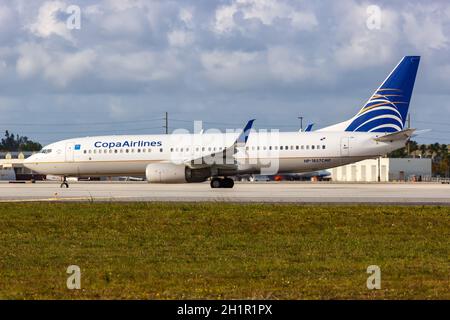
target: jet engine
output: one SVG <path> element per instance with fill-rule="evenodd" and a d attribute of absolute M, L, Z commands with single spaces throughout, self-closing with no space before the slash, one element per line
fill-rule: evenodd
<path fill-rule="evenodd" d="M 206 168 L 192 169 L 184 165 L 169 163 L 158 163 L 147 165 L 146 170 L 146 178 L 148 182 L 153 183 L 175 183 L 198 182 L 202 182 L 207 180 L 211 176 L 211 172 L 210 168 Z"/>

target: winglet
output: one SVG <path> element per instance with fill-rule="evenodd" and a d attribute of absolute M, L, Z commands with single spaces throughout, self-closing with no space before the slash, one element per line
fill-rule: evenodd
<path fill-rule="evenodd" d="M 235 143 L 244 144 L 246 144 L 247 141 L 250 133 L 250 131 L 253 125 L 253 123 L 255 120 L 256 119 L 252 119 L 248 121 L 242 132 L 237 139 Z"/>

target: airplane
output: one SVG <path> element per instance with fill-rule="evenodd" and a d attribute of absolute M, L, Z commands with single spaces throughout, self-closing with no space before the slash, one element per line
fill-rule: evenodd
<path fill-rule="evenodd" d="M 202 131 L 198 133 L 179 132 L 163 135 L 120 135 L 88 137 L 69 139 L 47 145 L 39 152 L 26 159 L 24 165 L 35 172 L 60 176 L 64 179 L 60 187 L 69 187 L 66 177 L 125 176 L 145 176 L 149 183 L 186 183 L 203 182 L 209 179 L 211 188 L 232 188 L 234 184 L 233 176 L 247 174 L 275 174 L 308 172 L 322 170 L 381 156 L 403 147 L 414 134 L 415 129 L 404 128 L 420 58 L 420 56 L 404 56 L 356 115 L 345 121 L 315 131 L 295 132 L 264 131 L 252 129 L 254 119 L 249 121 L 243 130 L 222 132 L 214 132 Z"/>

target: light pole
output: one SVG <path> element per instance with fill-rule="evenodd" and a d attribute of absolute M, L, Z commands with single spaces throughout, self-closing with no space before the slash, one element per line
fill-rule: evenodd
<path fill-rule="evenodd" d="M 165 116 L 164 121 L 165 119 L 165 125 L 162 127 L 165 128 L 165 133 L 168 134 L 169 127 L 168 124 L 168 112 L 165 112 Z"/>
<path fill-rule="evenodd" d="M 301 130 L 303 133 L 303 118 L 304 117 L 300 116 L 296 118 L 300 119 L 300 124 Z"/>

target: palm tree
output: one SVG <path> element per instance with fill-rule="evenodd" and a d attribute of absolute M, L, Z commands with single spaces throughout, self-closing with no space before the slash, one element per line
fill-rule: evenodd
<path fill-rule="evenodd" d="M 440 155 L 441 158 L 444 159 L 448 158 L 449 153 L 448 148 L 449 147 L 445 144 L 441 144 L 440 147 L 439 151 Z"/>
<path fill-rule="evenodd" d="M 415 151 L 419 150 L 418 149 L 418 143 L 416 141 L 410 140 L 408 142 L 408 146 L 409 154 L 406 156 L 411 156 L 409 155 L 414 154 L 415 157 Z"/>
<path fill-rule="evenodd" d="M 421 144 L 420 147 L 421 156 L 422 158 L 425 157 L 425 156 L 427 152 L 427 146 L 425 144 Z"/>
<path fill-rule="evenodd" d="M 434 159 L 438 154 L 440 148 L 440 144 L 438 143 L 433 143 L 435 144 L 430 144 L 428 147 L 428 151 L 431 156 L 432 159 Z"/>

